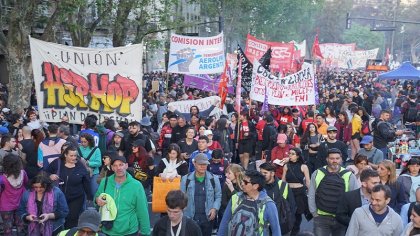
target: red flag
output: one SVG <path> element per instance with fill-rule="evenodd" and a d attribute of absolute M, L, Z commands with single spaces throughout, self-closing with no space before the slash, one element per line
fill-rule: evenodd
<path fill-rule="evenodd" d="M 312 48 L 312 55 L 313 59 L 318 58 L 324 59 L 323 58 L 319 45 L 319 43 L 318 34 L 316 34 L 314 42 Z"/>
<path fill-rule="evenodd" d="M 238 67 L 237 84 L 236 89 L 236 93 L 235 108 L 238 114 L 240 114 L 241 102 L 241 89 L 242 71 L 242 58 L 240 58 Z"/>
<path fill-rule="evenodd" d="M 224 71 L 221 77 L 218 90 L 221 101 L 220 107 L 222 110 L 225 103 L 228 92 L 227 83 L 228 85 L 228 78 L 229 80 L 227 73 L 228 67 L 228 63 L 226 59 L 225 64 Z"/>

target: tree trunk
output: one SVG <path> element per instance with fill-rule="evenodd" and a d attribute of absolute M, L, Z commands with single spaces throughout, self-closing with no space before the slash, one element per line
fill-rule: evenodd
<path fill-rule="evenodd" d="M 9 81 L 8 88 L 9 92 L 8 103 L 9 108 L 14 112 L 18 108 L 25 108 L 29 106 L 31 93 L 32 91 L 33 77 L 30 54 L 29 38 L 28 38 L 31 33 L 34 9 L 38 2 L 34 1 L 22 0 L 17 2 L 9 18 L 9 31 L 8 31 L 6 48 L 7 56 L 7 66 L 9 74 Z"/>

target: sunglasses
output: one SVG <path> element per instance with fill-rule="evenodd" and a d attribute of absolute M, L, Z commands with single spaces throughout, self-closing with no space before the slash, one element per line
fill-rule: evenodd
<path fill-rule="evenodd" d="M 251 184 L 255 184 L 251 182 L 252 181 L 242 180 L 242 182 L 246 185 Z"/>

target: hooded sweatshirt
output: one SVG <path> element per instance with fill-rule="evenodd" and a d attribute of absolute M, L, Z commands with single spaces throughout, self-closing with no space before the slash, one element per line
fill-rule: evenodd
<path fill-rule="evenodd" d="M 0 184 L 1 188 L 0 201 L 0 211 L 13 211 L 17 209 L 19 205 L 22 196 L 25 190 L 25 187 L 28 181 L 28 178 L 25 171 L 22 169 L 18 178 L 11 176 L 8 177 L 4 174 L 0 176 Z"/>

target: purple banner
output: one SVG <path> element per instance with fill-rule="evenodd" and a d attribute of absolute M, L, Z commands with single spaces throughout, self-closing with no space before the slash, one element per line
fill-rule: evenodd
<path fill-rule="evenodd" d="M 218 93 L 218 89 L 220 81 L 220 76 L 214 77 L 216 78 L 212 78 L 208 75 L 204 74 L 202 75 L 184 75 L 184 87 L 188 87 L 200 89 L 204 91 L 208 91 Z M 228 87 L 228 93 L 230 94 L 234 94 L 234 89 L 230 81 L 229 80 Z"/>

